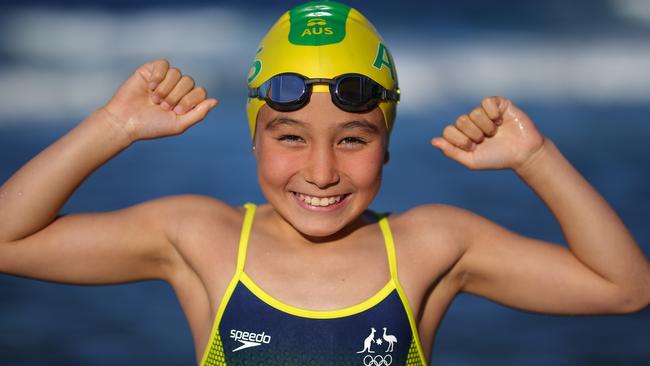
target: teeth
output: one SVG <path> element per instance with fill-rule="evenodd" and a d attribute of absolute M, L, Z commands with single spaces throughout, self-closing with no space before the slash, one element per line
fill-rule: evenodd
<path fill-rule="evenodd" d="M 320 207 L 324 207 L 340 202 L 343 196 L 322 197 L 322 198 L 304 195 L 305 194 L 298 193 L 297 195 L 299 199 L 313 206 Z"/>

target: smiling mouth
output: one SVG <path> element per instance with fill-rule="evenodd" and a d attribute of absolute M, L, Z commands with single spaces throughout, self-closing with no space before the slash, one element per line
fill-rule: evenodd
<path fill-rule="evenodd" d="M 311 196 L 296 192 L 292 192 L 298 199 L 312 206 L 317 207 L 325 207 L 337 204 L 342 200 L 350 194 L 337 195 L 335 196 L 321 197 Z"/>

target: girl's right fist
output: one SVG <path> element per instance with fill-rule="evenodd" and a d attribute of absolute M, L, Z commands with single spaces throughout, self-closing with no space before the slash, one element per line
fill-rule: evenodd
<path fill-rule="evenodd" d="M 217 104 L 217 100 L 213 98 L 208 99 L 204 88 L 195 86 L 193 78 L 188 75 L 183 75 L 179 69 L 171 67 L 166 59 L 160 59 L 149 63 L 141 65 L 119 88 L 112 98 L 103 108 L 110 116 L 111 122 L 124 131 L 130 141 L 134 141 L 180 134 L 193 125 L 202 120 L 213 107 Z"/>

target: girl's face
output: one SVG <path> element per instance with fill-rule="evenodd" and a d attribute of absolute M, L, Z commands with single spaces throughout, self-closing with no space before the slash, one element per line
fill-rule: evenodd
<path fill-rule="evenodd" d="M 255 137 L 255 154 L 257 158 L 259 183 L 266 198 L 284 220 L 304 235 L 311 237 L 325 237 L 335 234 L 354 221 L 366 210 L 376 195 L 380 187 L 382 168 L 385 161 L 388 136 L 380 108 L 364 113 L 352 113 L 341 110 L 332 103 L 329 93 L 313 93 L 309 104 L 295 112 L 278 112 L 265 105 L 259 112 Z"/>

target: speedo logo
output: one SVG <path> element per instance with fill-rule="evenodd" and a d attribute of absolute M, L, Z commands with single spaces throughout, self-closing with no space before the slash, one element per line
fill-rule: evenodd
<path fill-rule="evenodd" d="M 232 352 L 236 352 L 245 349 L 253 347 L 261 346 L 263 344 L 269 344 L 271 341 L 271 336 L 264 333 L 266 332 L 259 333 L 249 332 L 237 330 L 234 329 L 230 331 L 230 338 L 241 343 L 242 345 L 234 349 Z"/>

